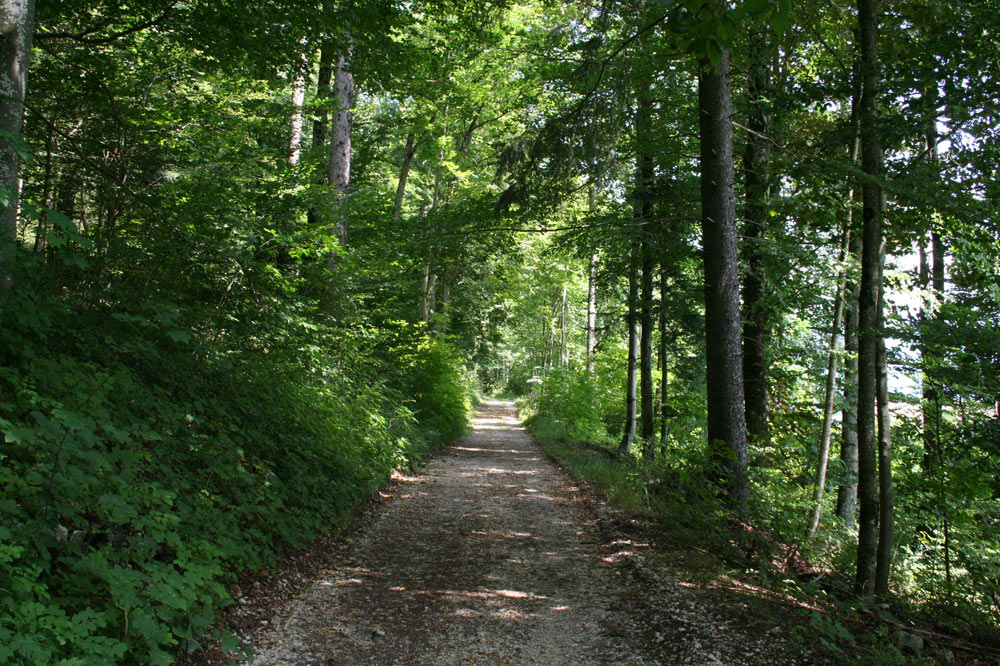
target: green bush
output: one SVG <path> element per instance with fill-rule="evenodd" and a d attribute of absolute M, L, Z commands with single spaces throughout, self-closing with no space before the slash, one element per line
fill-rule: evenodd
<path fill-rule="evenodd" d="M 462 434 L 470 409 L 463 360 L 449 345 L 414 332 L 404 344 L 369 346 L 382 333 L 305 327 L 298 337 L 282 328 L 282 337 L 223 347 L 193 332 L 163 306 L 74 311 L 53 299 L 20 296 L 5 303 L 0 341 L 0 515 L 0 663 L 42 665 L 169 664 L 182 652 L 196 650 L 220 608 L 231 602 L 225 589 L 239 571 L 263 566 L 287 548 L 298 547 L 353 511 L 397 466 L 410 465 L 435 442 Z"/>
<path fill-rule="evenodd" d="M 533 393 L 528 396 L 524 402 L 525 410 L 528 416 L 525 423 L 529 430 L 543 441 L 581 442 L 595 444 L 605 444 L 611 441 L 607 426 L 601 415 L 607 411 L 602 402 L 603 395 L 600 383 L 585 369 L 552 369 Z"/>

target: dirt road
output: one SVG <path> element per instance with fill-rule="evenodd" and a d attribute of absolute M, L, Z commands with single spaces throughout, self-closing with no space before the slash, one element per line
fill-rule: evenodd
<path fill-rule="evenodd" d="M 376 512 L 345 545 L 310 588 L 259 638 L 254 666 L 302 665 L 347 666 L 366 664 L 432 666 L 480 664 L 569 666 L 657 664 L 647 653 L 615 558 L 616 545 L 600 543 L 591 517 L 578 506 L 577 490 L 544 456 L 520 426 L 511 403 L 489 402 L 481 407 L 471 435 L 431 461 L 422 475 L 403 478 L 394 486 L 393 497 L 376 508 Z"/>

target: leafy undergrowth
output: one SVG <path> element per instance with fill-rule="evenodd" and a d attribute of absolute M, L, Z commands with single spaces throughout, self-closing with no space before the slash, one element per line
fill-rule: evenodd
<path fill-rule="evenodd" d="M 201 325 L 193 314 L 161 302 L 73 309 L 54 297 L 23 295 L 5 302 L 0 340 L 0 515 L 0 663 L 43 665 L 169 664 L 213 637 L 206 633 L 221 609 L 232 602 L 226 588 L 240 572 L 257 569 L 339 523 L 397 468 L 417 464 L 422 453 L 465 432 L 470 414 L 467 378 L 460 355 L 444 342 L 428 339 L 422 328 L 396 324 L 360 330 L 327 329 L 303 317 L 271 336 L 258 329 L 235 341 L 224 327 Z"/>
<path fill-rule="evenodd" d="M 554 440 L 544 427 L 538 440 L 549 457 L 631 518 L 623 528 L 634 533 L 633 539 L 653 544 L 645 559 L 652 566 L 663 567 L 700 588 L 716 609 L 749 631 L 778 631 L 798 642 L 816 663 L 864 665 L 929 664 L 959 663 L 968 665 L 998 663 L 998 653 L 940 629 L 899 606 L 867 606 L 850 597 L 838 583 L 830 583 L 831 572 L 814 570 L 793 548 L 743 522 L 730 520 L 722 506 L 706 493 L 691 473 L 653 474 L 648 467 L 591 446 Z M 901 646 L 900 631 L 923 641 L 919 656 Z"/>

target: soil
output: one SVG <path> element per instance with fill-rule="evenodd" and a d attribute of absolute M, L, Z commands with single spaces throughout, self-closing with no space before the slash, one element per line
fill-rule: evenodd
<path fill-rule="evenodd" d="M 745 624 L 714 608 L 708 595 L 659 566 L 651 568 L 644 563 L 647 544 L 615 526 L 621 517 L 555 467 L 518 423 L 513 404 L 495 401 L 482 404 L 471 435 L 431 459 L 421 475 L 398 475 L 350 532 L 319 542 L 310 552 L 286 562 L 281 570 L 245 583 L 228 621 L 254 655 L 244 663 L 256 666 L 348 666 L 370 664 L 389 666 L 516 665 L 589 665 L 704 664 L 748 665 L 815 663 L 798 657 L 785 640 L 783 627 L 757 618 Z M 226 663 L 217 652 L 200 663 Z"/>

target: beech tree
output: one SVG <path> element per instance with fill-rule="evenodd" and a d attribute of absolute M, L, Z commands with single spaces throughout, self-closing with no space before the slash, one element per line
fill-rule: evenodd
<path fill-rule="evenodd" d="M 882 151 L 880 142 L 878 119 L 880 83 L 880 66 L 878 55 L 879 0 L 858 0 L 860 71 L 861 83 L 860 122 L 861 161 L 865 179 L 863 183 L 862 258 L 859 308 L 858 415 L 857 422 L 859 442 L 858 475 L 859 525 L 855 590 L 861 594 L 884 593 L 875 586 L 882 577 L 876 571 L 879 536 L 879 464 L 876 410 L 876 400 L 878 385 L 878 351 L 882 333 L 879 329 L 881 300 L 883 233 Z"/>
<path fill-rule="evenodd" d="M 24 104 L 34 22 L 34 0 L 4 0 L 0 5 L 0 91 L 0 195 L 3 199 L 4 210 L 0 222 L 0 289 L 10 288 L 13 279 L 12 257 L 16 240 L 19 187 L 19 167 L 24 152 L 21 134 Z"/>
<path fill-rule="evenodd" d="M 749 439 L 759 445 L 767 445 L 769 425 L 767 359 L 770 318 L 767 304 L 765 262 L 766 231 L 769 216 L 768 201 L 771 182 L 769 173 L 772 112 L 769 107 L 773 96 L 771 67 L 772 49 L 770 37 L 766 28 L 754 26 L 749 44 L 750 70 L 748 74 L 748 94 L 750 105 L 743 165 L 745 201 L 742 243 L 746 272 L 742 287 L 743 311 L 743 365 L 746 422 Z"/>

